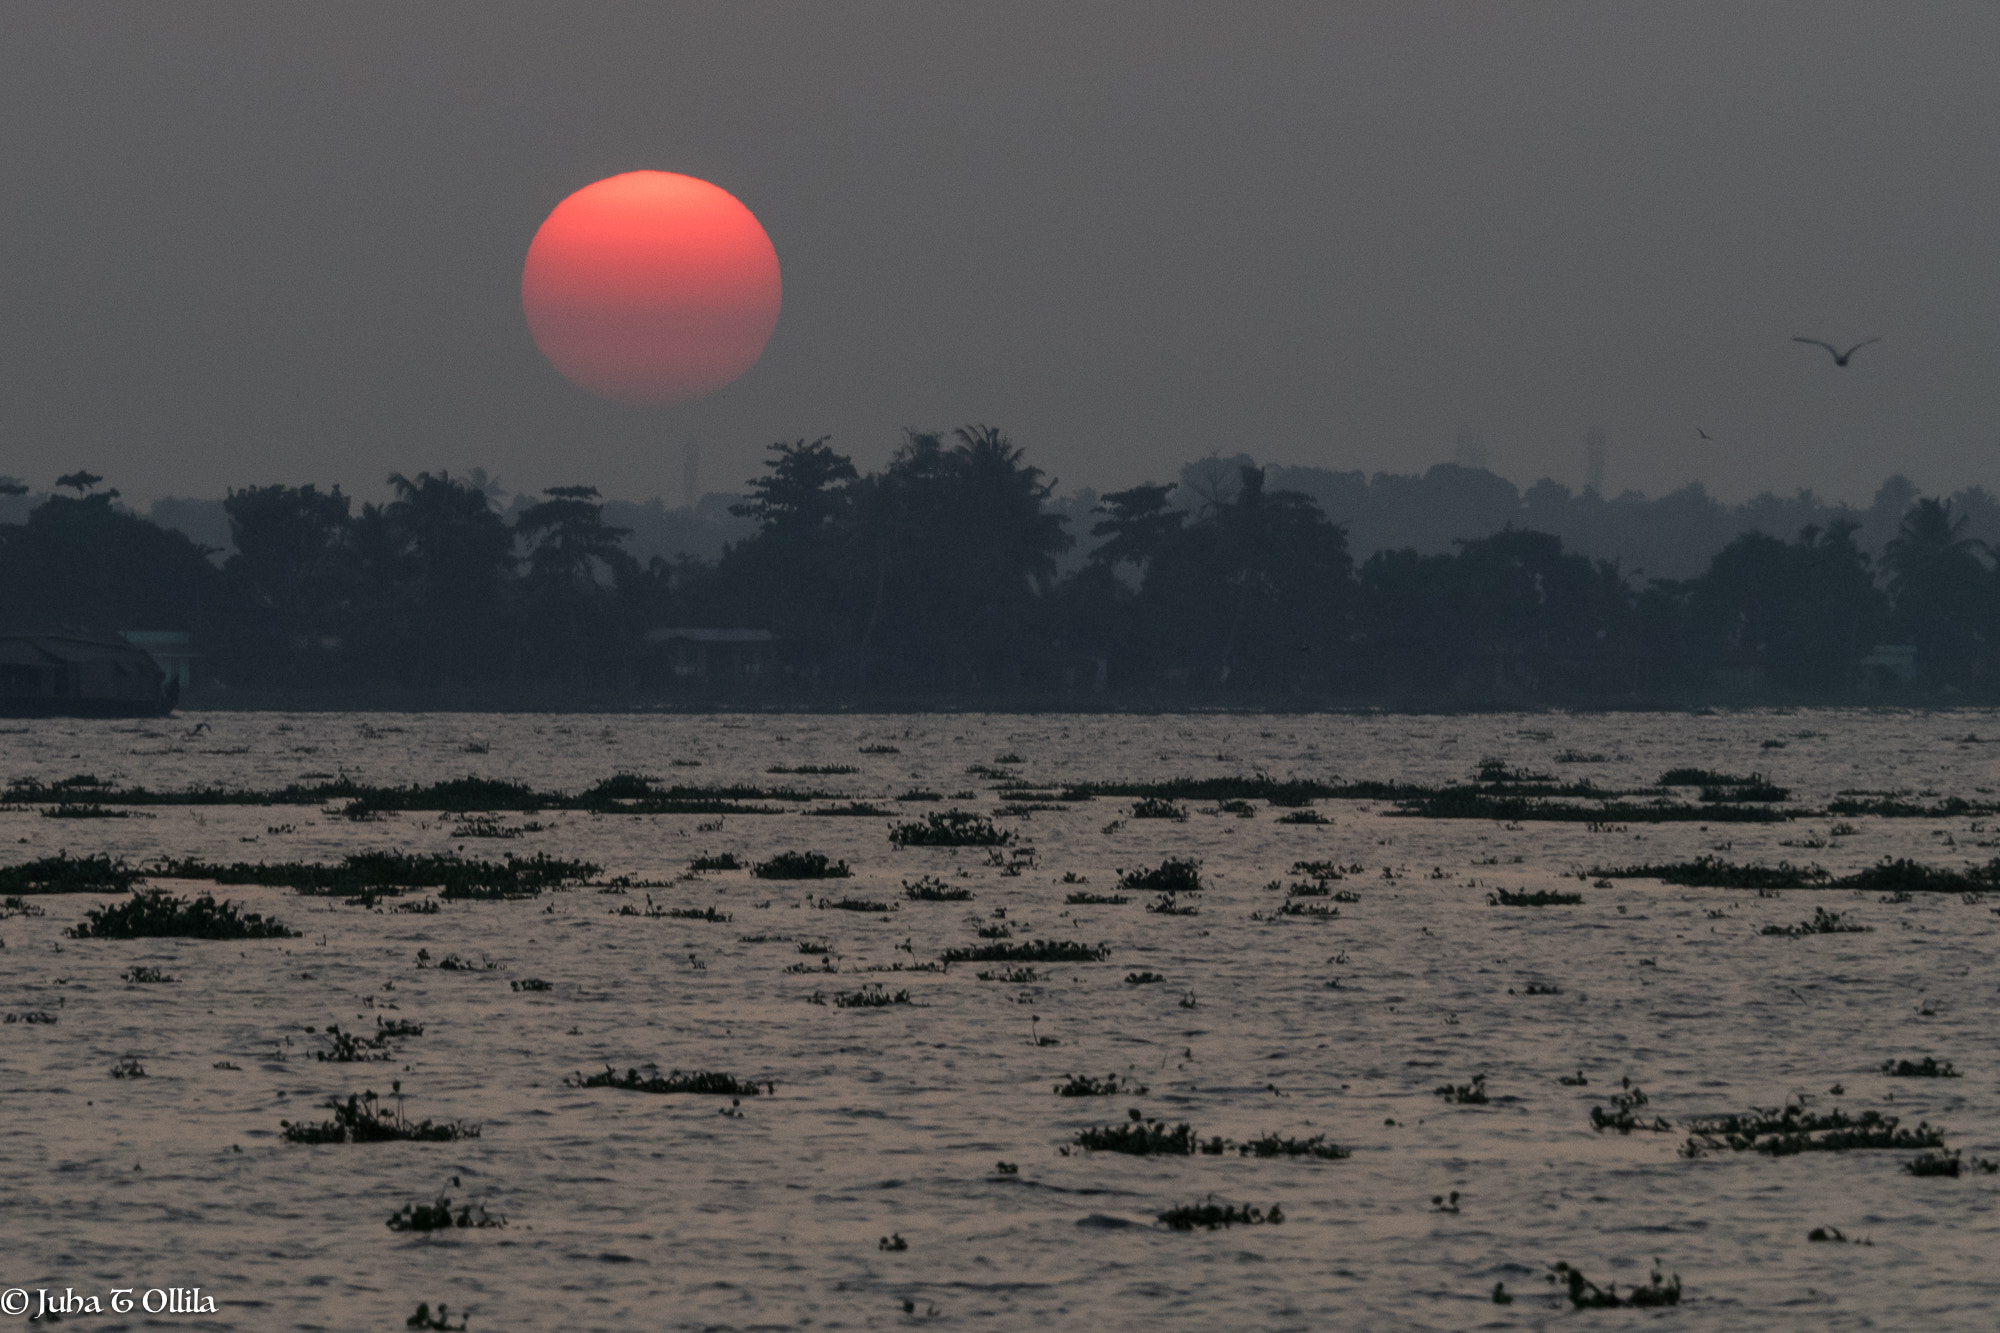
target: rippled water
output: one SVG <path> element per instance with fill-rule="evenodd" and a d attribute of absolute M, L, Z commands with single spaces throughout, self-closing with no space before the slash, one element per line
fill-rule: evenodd
<path fill-rule="evenodd" d="M 314 808 L 166 807 L 88 822 L 0 812 L 5 864 L 62 850 L 229 860 L 328 860 L 365 848 L 586 856 L 610 874 L 673 882 L 696 853 L 816 850 L 853 863 L 853 880 L 778 884 L 728 872 L 612 896 L 592 889 L 401 916 L 256 887 L 223 894 L 305 932 L 292 942 L 72 941 L 61 936 L 98 897 L 40 897 L 46 916 L 0 920 L 0 1011 L 56 1013 L 57 1023 L 0 1025 L 0 1286 L 86 1291 L 200 1285 L 221 1310 L 171 1327 L 397 1329 L 420 1300 L 471 1312 L 471 1329 L 861 1327 L 1389 1329 L 1546 1327 L 1989 1328 L 1996 1323 L 1999 1176 L 1913 1179 L 1900 1152 L 1679 1158 L 1683 1133 L 1596 1135 L 1587 1117 L 1628 1076 L 1669 1120 L 1799 1096 L 1936 1123 L 1966 1156 L 2000 1157 L 1995 905 L 1940 895 L 1898 905 L 1852 894 L 1580 885 L 1575 869 L 1716 853 L 1737 861 L 1813 860 L 1841 872 L 1893 855 L 1951 866 L 1996 855 L 1982 822 L 1856 818 L 1823 849 L 1830 822 L 1622 827 L 1406 819 L 1373 802 L 1321 802 L 1326 827 L 1196 812 L 1184 823 L 1125 819 L 1131 803 L 1102 798 L 1005 822 L 1037 860 L 1011 877 L 976 849 L 893 849 L 880 818 L 535 815 L 544 830 L 506 841 L 454 837 L 452 818 L 412 813 L 360 824 Z M 1768 774 L 1810 808 L 1846 787 L 1980 796 L 2000 788 L 1998 715 L 1762 711 L 1715 716 L 1300 717 L 185 715 L 168 724 L 37 722 L 0 729 L 0 776 L 267 788 L 324 774 L 390 784 L 481 774 L 574 791 L 621 770 L 692 783 L 793 784 L 881 802 L 925 786 L 989 814 L 1001 803 L 978 764 L 1040 783 L 1234 774 L 1461 781 L 1486 757 L 1618 787 L 1681 765 Z M 1212 1136 L 1324 1135 L 1354 1151 L 1342 1162 L 1060 1154 L 1081 1127 L 1123 1120 L 1131 1106 Z M 279 1140 L 279 1121 L 396 1078 L 412 1115 L 476 1122 L 481 1136 L 457 1143 L 300 1147 Z M 856 969 L 933 959 L 1003 913 L 1015 936 L 1108 943 L 1109 962 L 1049 966 L 1028 986 L 948 973 L 865 976 Z M 1198 856 L 1210 886 L 1195 917 L 1065 903 L 1067 873 L 1097 892 L 1168 856 Z M 650 1063 L 776 1082 L 729 1117 L 726 1099 L 564 1087 L 565 1074 Z M 1542 1278 L 1558 1259 L 1625 1287 L 1657 1259 L 1686 1284 L 1679 1310 L 1571 1312 Z M 1336 921 L 1252 920 L 1283 900 L 1264 885 L 1307 857 L 1363 866 Z M 393 1064 L 318 1063 L 328 1022 L 369 1030 L 379 1015 L 424 1024 Z M 441 1191 L 507 1217 L 506 1229 L 398 1235 L 384 1219 Z M 1154 1224 L 1162 1209 L 1206 1199 L 1283 1208 L 1285 1223 L 1178 1234 Z M 1872 932 L 1796 939 L 1760 936 L 1825 904 L 1852 911 Z M 1129 1077 L 1146 1096 L 1057 1098 L 1050 1087 L 1068 1073 Z M 1581 890 L 1578 907 L 1490 908 L 1493 887 Z M 881 979 L 912 1004 L 853 1010 L 807 1002 Z M 1885 1079 L 1882 1060 L 1931 1054 L 1958 1064 L 1961 1080 Z M 716 906 L 732 923 L 614 916 L 649 893 L 662 906 Z M 928 873 L 971 888 L 971 903 L 902 901 L 901 883 Z M 800 940 L 830 944 L 842 974 L 787 974 Z M 1490 1104 L 1448 1107 L 1432 1089 L 1485 1074 Z M 897 903 L 887 916 L 816 909 L 825 892 Z M 417 968 L 418 949 L 498 964 L 469 974 Z M 857 775 L 774 778 L 768 768 L 836 764 Z M 133 965 L 161 966 L 178 985 L 124 983 Z M 1872 1245 L 1809 1244 L 1821 1225 Z M 111 1078 L 129 1056 L 148 1077 Z"/>

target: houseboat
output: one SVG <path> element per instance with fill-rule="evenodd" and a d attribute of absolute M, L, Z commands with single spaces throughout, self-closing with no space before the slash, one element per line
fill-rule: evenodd
<path fill-rule="evenodd" d="M 168 715 L 178 703 L 179 682 L 171 680 L 148 652 L 117 635 L 67 629 L 47 632 L 0 632 L 0 717 L 147 717 Z"/>

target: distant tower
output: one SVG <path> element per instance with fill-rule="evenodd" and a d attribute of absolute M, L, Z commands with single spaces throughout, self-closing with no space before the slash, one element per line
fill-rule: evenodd
<path fill-rule="evenodd" d="M 1587 431 L 1586 454 L 1586 487 L 1603 497 L 1605 484 L 1606 436 L 1602 427 L 1593 426 Z"/>
<path fill-rule="evenodd" d="M 1461 426 L 1457 432 L 1454 460 L 1457 465 L 1470 469 L 1485 470 L 1489 468 L 1489 452 L 1485 441 L 1468 426 Z"/>
<path fill-rule="evenodd" d="M 699 478 L 701 447 L 697 442 L 689 441 L 684 447 L 684 495 L 685 507 L 690 510 L 694 509 L 699 498 Z"/>

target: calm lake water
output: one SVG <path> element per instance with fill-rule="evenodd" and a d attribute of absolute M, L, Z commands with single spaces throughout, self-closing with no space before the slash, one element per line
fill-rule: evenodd
<path fill-rule="evenodd" d="M 1845 890 L 1756 893 L 1576 879 L 1591 867 L 1692 859 L 1815 862 L 1842 874 L 1892 856 L 1955 868 L 2000 856 L 2000 820 L 1800 817 L 1781 824 L 1526 824 L 1405 818 L 1384 802 L 1320 801 L 1323 826 L 1189 807 L 1186 821 L 1131 818 L 1131 800 L 1104 797 L 997 819 L 1018 836 L 1015 874 L 978 848 L 893 848 L 884 817 L 501 814 L 495 839 L 445 814 L 407 813 L 359 823 L 318 807 L 159 807 L 93 821 L 0 811 L 0 865 L 57 852 L 325 862 L 359 850 L 551 853 L 654 885 L 394 914 L 264 887 L 219 891 L 304 933 L 289 942 L 73 941 L 62 934 L 104 896 L 45 896 L 0 925 L 0 1011 L 58 1019 L 0 1024 L 0 1287 L 202 1287 L 220 1310 L 143 1327 L 398 1330 L 420 1301 L 470 1312 L 472 1329 L 842 1328 L 1365 1329 L 1549 1328 L 1990 1329 L 2000 1320 L 2000 1175 L 1913 1178 L 1907 1151 L 1679 1157 L 1686 1132 L 1597 1134 L 1588 1117 L 1631 1079 L 1666 1120 L 1807 1100 L 1936 1124 L 1966 1157 L 2000 1158 L 2000 901 L 1939 894 L 1899 903 Z M 1769 776 L 1810 812 L 1848 788 L 1999 800 L 2000 714 L 1796 711 L 1708 715 L 1370 717 L 185 715 L 164 723 L 41 721 L 0 728 L 0 777 L 269 788 L 336 775 L 394 785 L 478 774 L 574 792 L 621 771 L 689 783 L 806 786 L 890 807 L 910 789 L 992 816 L 1004 786 L 1227 775 L 1463 782 L 1487 759 L 1616 788 L 1646 785 L 1678 765 Z M 1126 1121 L 1129 1108 L 1227 1140 L 1325 1135 L 1347 1160 L 1063 1153 L 1083 1128 Z M 477 1124 L 459 1143 L 294 1146 L 279 1125 L 398 1080 L 409 1115 Z M 1037 965 L 1033 984 L 908 970 L 1005 923 L 1014 938 L 1105 943 L 1107 962 Z M 1065 901 L 1171 857 L 1198 857 L 1207 886 L 1192 916 Z M 1685 1284 L 1678 1310 L 1573 1312 L 1544 1277 L 1557 1260 L 1625 1289 L 1657 1262 Z M 775 1095 L 722 1099 L 564 1086 L 565 1075 L 648 1065 L 774 1081 Z M 735 871 L 680 878 L 700 853 L 759 860 L 792 849 L 849 861 L 851 880 L 772 883 Z M 1359 895 L 1331 919 L 1271 918 L 1300 859 L 1358 867 L 1330 887 Z M 328 1023 L 371 1032 L 378 1017 L 424 1025 L 388 1063 L 321 1063 Z M 441 1192 L 507 1218 L 506 1228 L 405 1235 L 384 1220 Z M 1205 1200 L 1283 1209 L 1283 1224 L 1172 1232 L 1157 1215 Z M 1867 933 L 1763 936 L 1819 907 L 1849 912 Z M 1499 888 L 1580 891 L 1579 906 L 1489 907 Z M 1145 1085 L 1145 1095 L 1055 1097 L 1071 1073 Z M 1961 1079 L 1885 1078 L 1885 1059 L 1949 1058 Z M 877 981 L 911 1001 L 872 1009 L 812 1003 Z M 974 893 L 967 902 L 905 901 L 902 884 L 928 874 Z M 729 922 L 616 915 L 649 902 L 728 913 Z M 1480 1075 L 1488 1103 L 1449 1106 L 1433 1089 Z M 417 966 L 418 950 L 495 965 L 461 973 Z M 891 903 L 888 914 L 820 909 L 822 894 Z M 176 984 L 126 983 L 134 966 L 161 967 Z M 772 776 L 802 766 L 854 766 L 852 775 Z M 136 1317 L 84 1317 L 83 1328 L 141 1327 Z M 1808 1242 L 1824 1226 L 1868 1245 Z"/>

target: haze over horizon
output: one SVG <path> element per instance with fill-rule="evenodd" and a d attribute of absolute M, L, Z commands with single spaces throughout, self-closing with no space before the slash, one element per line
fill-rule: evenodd
<path fill-rule="evenodd" d="M 1860 506 L 1894 472 L 1932 493 L 1994 483 L 2000 438 L 1999 88 L 1981 67 L 2000 35 L 1991 6 L 1840 3 L 1612 9 L 1563 3 L 1453 9 L 1098 5 L 945 12 L 907 5 L 608 12 L 512 3 L 328 11 L 55 6 L 16 13 L 0 61 L 0 157 L 13 187 L 1 209 L 0 359 L 8 408 L 0 471 L 42 486 L 86 466 L 138 503 L 272 481 L 332 483 L 374 499 L 388 471 L 488 468 L 513 490 L 586 482 L 622 499 L 682 495 L 682 444 L 701 443 L 703 490 L 738 490 L 773 440 L 826 435 L 864 467 L 880 466 L 906 426 L 998 425 L 1066 490 L 1166 479 L 1210 452 L 1341 471 L 1422 473 L 1473 431 L 1499 476 L 1583 485 L 1587 429 L 1607 431 L 1606 493 L 1664 494 L 1695 478 L 1724 500 L 1804 488 Z M 762 362 L 723 394 L 685 407 L 637 410 L 588 398 L 538 356 L 519 311 L 520 261 L 547 210 L 589 180 L 634 168 L 686 171 L 730 189 L 765 223 L 782 261 L 786 305 Z M 1795 334 L 1847 344 L 1881 334 L 1844 369 Z"/>

